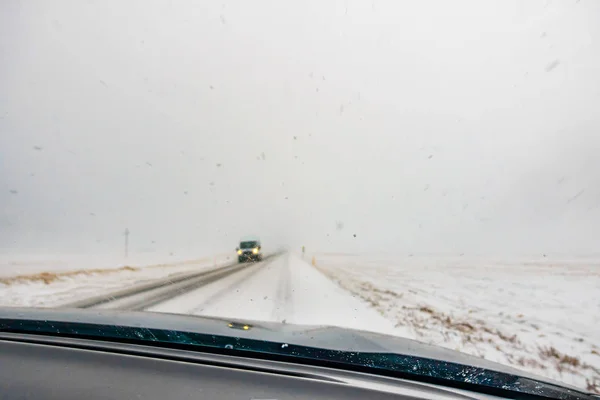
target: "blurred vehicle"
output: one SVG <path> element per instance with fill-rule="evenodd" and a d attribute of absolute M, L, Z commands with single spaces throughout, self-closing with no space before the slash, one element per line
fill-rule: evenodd
<path fill-rule="evenodd" d="M 236 248 L 238 256 L 238 262 L 241 263 L 251 261 L 262 261 L 263 257 L 262 247 L 260 239 L 257 237 L 248 237 L 241 240 L 238 248 Z"/>

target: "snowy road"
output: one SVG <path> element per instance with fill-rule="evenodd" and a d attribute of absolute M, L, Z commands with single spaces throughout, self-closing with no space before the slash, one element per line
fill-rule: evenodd
<path fill-rule="evenodd" d="M 336 326 L 394 335 L 456 350 L 514 367 L 589 390 L 600 391 L 600 354 L 598 329 L 600 310 L 600 260 L 517 259 L 513 260 L 419 257 L 399 257 L 321 254 L 315 255 L 315 266 L 295 254 L 283 253 L 259 263 L 239 265 L 229 257 L 120 269 L 61 272 L 0 278 L 0 306 L 84 307 L 147 311 L 216 317 L 249 321 L 268 321 L 317 326 Z"/>
<path fill-rule="evenodd" d="M 313 325 L 331 325 L 393 334 L 394 325 L 365 303 L 341 288 L 317 270 L 294 254 L 284 254 L 264 262 L 253 264 L 229 276 L 146 309 L 148 311 L 222 317 L 237 319 L 271 321 Z"/>

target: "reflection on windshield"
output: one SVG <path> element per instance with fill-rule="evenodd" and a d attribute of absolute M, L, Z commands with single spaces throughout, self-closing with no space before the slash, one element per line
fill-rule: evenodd
<path fill-rule="evenodd" d="M 593 392 L 600 392 L 600 185 L 600 112 L 600 2 L 590 0 L 372 1 L 223 2 L 154 0 L 113 5 L 101 2 L 48 3 L 6 2 L 0 5 L 0 306 L 107 309 L 236 319 L 244 327 L 263 321 L 287 325 L 331 326 L 410 339 L 436 347 L 439 358 L 449 362 L 466 354 Z M 335 345 L 321 336 L 320 348 Z"/>

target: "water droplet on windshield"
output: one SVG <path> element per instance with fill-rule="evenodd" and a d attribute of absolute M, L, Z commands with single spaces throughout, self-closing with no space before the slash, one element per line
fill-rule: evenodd
<path fill-rule="evenodd" d="M 225 349 L 233 349 L 233 345 L 229 344 L 226 344 L 225 347 Z"/>
<path fill-rule="evenodd" d="M 288 346 L 289 345 L 285 343 L 283 344 L 282 344 L 281 348 L 287 348 Z"/>

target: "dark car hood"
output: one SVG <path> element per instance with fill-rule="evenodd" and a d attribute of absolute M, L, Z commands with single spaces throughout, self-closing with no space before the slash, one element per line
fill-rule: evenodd
<path fill-rule="evenodd" d="M 517 369 L 459 352 L 404 338 L 363 331 L 330 326 L 320 326 L 298 325 L 283 323 L 159 313 L 102 310 L 31 308 L 0 308 L 0 320 L 20 320 L 110 325 L 139 328 L 158 329 L 260 340 L 271 342 L 351 352 L 380 353 L 390 353 L 434 359 L 496 371 L 528 378 L 580 391 L 580 389 L 539 377 Z"/>

